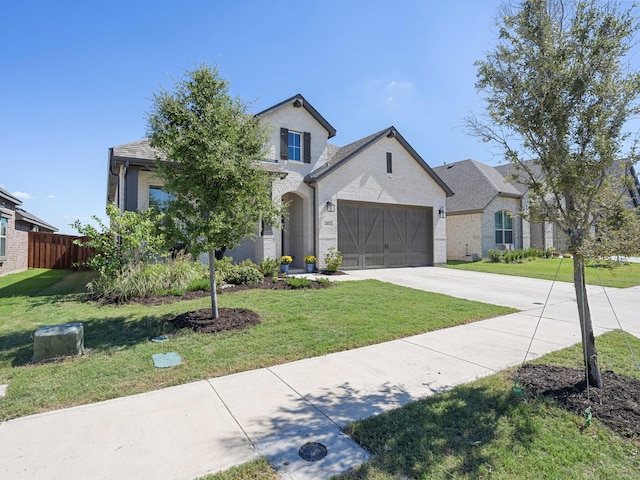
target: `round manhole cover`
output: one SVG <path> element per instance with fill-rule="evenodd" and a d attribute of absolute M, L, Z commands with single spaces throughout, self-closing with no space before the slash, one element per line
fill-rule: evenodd
<path fill-rule="evenodd" d="M 323 444 L 316 442 L 308 442 L 302 446 L 299 450 L 299 456 L 303 459 L 310 462 L 314 462 L 323 459 L 327 454 L 327 448 Z"/>

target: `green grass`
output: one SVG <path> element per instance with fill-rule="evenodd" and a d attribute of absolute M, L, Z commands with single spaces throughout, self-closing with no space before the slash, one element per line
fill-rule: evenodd
<path fill-rule="evenodd" d="M 551 258 L 549 259 L 537 259 L 517 264 L 493 263 L 484 261 L 478 262 L 469 262 L 449 261 L 446 267 L 455 269 L 535 278 L 573 283 L 573 258 Z M 586 269 L 586 280 L 588 284 L 597 285 L 603 285 L 609 287 L 625 288 L 640 285 L 640 264 L 628 264 L 612 269 L 602 266 L 589 265 Z"/>
<path fill-rule="evenodd" d="M 208 335 L 173 331 L 167 321 L 181 313 L 210 306 L 209 297 L 157 306 L 140 305 L 104 306 L 84 299 L 80 292 L 91 274 L 86 272 L 33 271 L 3 277 L 0 294 L 0 384 L 9 384 L 7 396 L 0 400 L 0 421 L 43 411 L 104 400 L 184 383 L 358 347 L 508 313 L 514 310 L 411 289 L 375 281 L 340 282 L 328 289 L 280 291 L 256 290 L 220 294 L 219 307 L 250 308 L 261 315 L 262 323 L 245 331 Z M 80 321 L 84 324 L 86 354 L 79 358 L 44 364 L 29 364 L 33 353 L 33 333 L 39 326 Z M 168 351 L 179 352 L 184 364 L 170 369 L 154 369 L 151 355 Z M 154 343 L 149 340 L 161 334 L 171 334 L 169 342 Z"/>
<path fill-rule="evenodd" d="M 356 422 L 346 430 L 373 455 L 372 459 L 355 470 L 340 477 L 344 480 L 364 479 L 387 480 L 402 478 L 512 479 L 516 478 L 539 479 L 555 478 L 570 479 L 636 479 L 640 470 L 640 443 L 622 438 L 596 420 L 588 428 L 582 417 L 567 412 L 546 399 L 522 398 L 512 394 L 514 370 L 507 371 L 455 388 L 449 392 L 437 395 L 382 415 Z M 619 331 L 598 337 L 599 356 L 604 367 L 640 379 L 640 372 L 634 368 L 625 340 Z M 581 348 L 577 346 L 544 356 L 537 362 L 581 368 Z M 632 336 L 631 341 L 634 351 L 640 351 L 640 340 Z"/>
<path fill-rule="evenodd" d="M 257 459 L 258 460 L 241 465 L 222 472 L 201 477 L 197 480 L 273 480 L 280 480 L 280 477 L 264 458 Z"/>

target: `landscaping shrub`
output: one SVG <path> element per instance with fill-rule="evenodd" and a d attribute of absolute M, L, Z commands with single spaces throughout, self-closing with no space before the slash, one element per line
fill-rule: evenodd
<path fill-rule="evenodd" d="M 214 260 L 214 264 L 216 276 L 216 280 L 218 284 L 223 284 L 225 281 L 225 276 L 230 270 L 233 266 L 233 257 L 223 257 L 219 260 Z"/>
<path fill-rule="evenodd" d="M 168 294 L 176 295 L 184 293 L 193 282 L 205 278 L 207 274 L 201 263 L 182 256 L 174 260 L 169 260 L 148 264 L 140 263 L 128 267 L 119 274 L 112 277 L 102 275 L 88 285 L 91 295 L 95 298 L 103 298 L 115 302 L 122 302 L 134 298 L 147 298 L 152 296 Z"/>
<path fill-rule="evenodd" d="M 193 281 L 188 285 L 187 290 L 188 291 L 209 291 L 210 289 L 210 279 L 208 278 L 201 278 L 203 279 L 198 279 Z"/>
<path fill-rule="evenodd" d="M 490 261 L 490 262 L 495 263 L 504 263 L 504 257 L 506 253 L 506 250 L 489 249 L 487 253 L 488 253 Z"/>
<path fill-rule="evenodd" d="M 327 278 L 321 277 L 320 277 L 316 279 L 316 281 L 317 283 L 325 286 L 328 286 L 332 284 L 332 281 Z"/>
<path fill-rule="evenodd" d="M 286 281 L 289 286 L 293 289 L 298 289 L 309 288 L 311 282 L 310 280 L 306 278 L 296 277 L 289 277 Z"/>
<path fill-rule="evenodd" d="M 245 260 L 239 264 L 232 264 L 228 271 L 224 275 L 224 279 L 225 283 L 237 285 L 244 284 L 262 283 L 264 279 L 264 276 L 259 267 L 249 260 Z"/>
<path fill-rule="evenodd" d="M 258 268 L 264 277 L 277 277 L 278 275 L 280 262 L 276 259 L 268 258 L 264 258 L 261 262 Z"/>
<path fill-rule="evenodd" d="M 329 272 L 336 272 L 341 265 L 343 258 L 341 252 L 337 250 L 335 246 L 330 246 L 325 257 L 326 269 Z"/>
<path fill-rule="evenodd" d="M 489 261 L 493 263 L 520 263 L 538 258 L 550 258 L 555 249 L 551 248 L 546 250 L 535 248 L 526 248 L 528 249 L 506 250 L 488 249 Z"/>

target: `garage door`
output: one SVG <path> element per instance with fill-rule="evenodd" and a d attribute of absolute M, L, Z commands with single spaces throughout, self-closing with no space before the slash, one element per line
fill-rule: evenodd
<path fill-rule="evenodd" d="M 338 248 L 343 254 L 343 268 L 356 269 L 433 265 L 433 209 L 426 207 L 398 206 L 338 201 Z"/>

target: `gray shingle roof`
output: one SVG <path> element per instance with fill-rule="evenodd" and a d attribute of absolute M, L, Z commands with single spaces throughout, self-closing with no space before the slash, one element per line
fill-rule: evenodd
<path fill-rule="evenodd" d="M 0 188 L 0 199 L 2 199 L 6 200 L 15 205 L 19 205 L 23 203 L 16 197 L 1 187 Z"/>
<path fill-rule="evenodd" d="M 31 224 L 36 225 L 44 229 L 54 232 L 58 231 L 57 228 L 49 224 L 43 220 L 28 212 L 21 208 L 16 208 L 16 219 L 24 221 Z"/>
<path fill-rule="evenodd" d="M 157 158 L 164 158 L 164 156 L 160 150 L 154 148 L 149 145 L 149 139 L 143 139 L 137 141 L 113 147 L 113 155 L 117 157 L 135 159 L 153 160 Z"/>
<path fill-rule="evenodd" d="M 455 193 L 453 197 L 447 199 L 447 212 L 452 213 L 458 212 L 481 211 L 497 196 L 522 197 L 521 192 L 504 178 L 494 167 L 470 159 L 437 167 L 433 169 Z"/>

